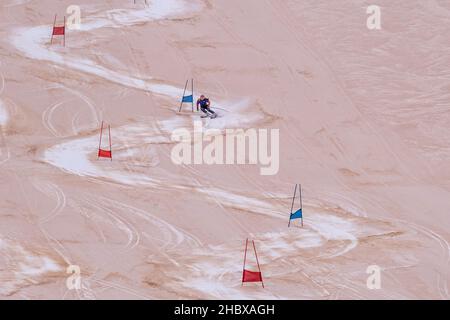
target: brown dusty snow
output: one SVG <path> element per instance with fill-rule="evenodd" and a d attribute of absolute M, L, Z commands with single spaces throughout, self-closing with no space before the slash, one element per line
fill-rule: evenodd
<path fill-rule="evenodd" d="M 82 10 L 82 30 L 67 32 L 67 47 L 49 45 L 50 26 L 56 12 L 61 18 L 70 2 L 4 0 L 0 6 L 0 219 L 0 297 L 8 299 L 165 299 L 172 298 L 379 299 L 420 298 L 449 299 L 450 179 L 449 117 L 450 62 L 448 52 L 450 3 L 439 0 L 377 1 L 382 8 L 382 31 L 370 31 L 365 26 L 368 1 L 246 0 L 153 1 L 149 8 L 126 0 L 78 1 Z M 196 116 L 175 114 L 186 78 L 196 78 L 196 94 L 207 93 L 219 108 L 220 118 L 204 122 L 208 128 L 280 128 L 280 172 L 274 176 L 260 176 L 258 166 L 175 166 L 170 159 L 172 129 L 191 126 Z M 247 236 L 256 240 L 266 288 L 255 285 L 241 287 L 243 248 Z M 303 185 L 305 228 L 287 228 L 290 200 L 295 182 Z M 96 160 L 100 121 L 111 123 L 114 161 Z M 368 265 L 379 265 L 382 270 L 382 289 L 370 291 L 366 286 Z M 67 290 L 67 266 L 80 265 L 82 276 L 81 290 Z"/>

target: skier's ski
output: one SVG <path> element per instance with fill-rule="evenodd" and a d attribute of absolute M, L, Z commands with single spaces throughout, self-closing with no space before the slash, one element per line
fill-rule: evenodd
<path fill-rule="evenodd" d="M 217 117 L 217 114 L 209 114 L 205 115 L 201 115 L 200 117 L 203 118 L 208 118 L 213 119 Z"/>

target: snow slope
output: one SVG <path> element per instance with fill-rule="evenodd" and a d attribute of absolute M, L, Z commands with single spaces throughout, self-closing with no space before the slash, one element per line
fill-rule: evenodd
<path fill-rule="evenodd" d="M 448 82 L 447 38 L 446 33 L 448 5 L 441 1 L 382 1 L 384 29 L 376 34 L 365 29 L 365 1 L 334 3 L 327 1 L 151 1 L 148 7 L 114 0 L 106 2 L 79 1 L 82 9 L 82 30 L 69 32 L 67 47 L 49 44 L 48 6 L 53 5 L 59 14 L 67 8 L 48 0 L 34 2 L 10 0 L 1 5 L 0 17 L 8 35 L 0 40 L 0 46 L 12 53 L 1 58 L 0 125 L 8 156 L 0 182 L 2 198 L 2 225 L 0 229 L 0 270 L 6 270 L 7 285 L 0 292 L 3 297 L 80 299 L 125 298 L 157 299 L 162 298 L 250 299 L 433 298 L 448 299 L 449 234 L 446 213 L 450 207 L 446 101 Z M 274 177 L 262 177 L 255 166 L 176 166 L 170 159 L 172 130 L 183 128 L 191 129 L 199 114 L 177 113 L 184 80 L 195 78 L 196 94 L 207 93 L 220 117 L 202 120 L 205 128 L 280 128 L 280 173 Z M 266 286 L 240 286 L 244 239 L 255 239 Z M 303 185 L 304 227 L 287 227 L 294 183 Z M 113 160 L 96 159 L 100 121 L 111 123 Z M 67 265 L 79 264 L 84 277 L 82 289 L 73 291 L 65 287 Z M 379 265 L 383 273 L 383 290 L 366 290 L 367 265 Z M 400 45 L 405 42 L 419 51 L 407 52 Z"/>

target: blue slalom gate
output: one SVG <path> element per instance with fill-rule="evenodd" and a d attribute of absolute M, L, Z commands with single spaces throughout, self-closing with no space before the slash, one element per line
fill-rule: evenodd
<path fill-rule="evenodd" d="M 182 103 L 193 103 L 193 95 L 188 95 L 190 96 L 183 96 L 182 101 Z"/>
<path fill-rule="evenodd" d="M 303 228 L 303 218 L 302 205 L 302 201 L 301 184 L 296 184 L 295 186 L 293 200 L 292 198 L 292 203 L 290 215 L 289 220 L 288 226 L 289 228 L 292 220 L 301 219 L 301 224 Z M 293 212 L 295 199 L 296 197 L 297 192 L 297 188 L 298 188 L 299 196 L 299 202 L 300 208 Z"/>
<path fill-rule="evenodd" d="M 191 103 L 192 112 L 194 112 L 194 90 L 193 79 L 191 79 L 191 93 L 190 95 L 186 95 L 186 91 L 188 84 L 189 80 L 187 80 L 185 85 L 183 94 L 180 105 L 179 110 L 180 113 L 183 105 L 183 103 Z"/>

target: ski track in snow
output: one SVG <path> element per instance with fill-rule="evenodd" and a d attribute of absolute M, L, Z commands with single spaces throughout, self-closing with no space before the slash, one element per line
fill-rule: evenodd
<path fill-rule="evenodd" d="M 57 216 L 62 213 L 66 206 L 66 196 L 63 190 L 57 185 L 49 181 L 32 181 L 31 183 L 35 189 L 50 198 L 56 200 L 56 204 L 53 210 L 47 215 L 43 217 L 38 218 L 37 226 L 46 239 L 50 247 L 64 260 L 67 265 L 71 265 L 70 253 L 68 252 L 67 248 L 62 245 L 60 241 L 52 236 L 44 227 L 45 224 L 49 222 Z M 33 210 L 30 206 L 29 210 L 38 211 L 33 208 Z"/>
<path fill-rule="evenodd" d="M 152 82 L 151 78 L 146 80 L 127 75 L 122 74 L 99 65 L 91 60 L 74 57 L 52 50 L 47 44 L 49 40 L 49 30 L 51 30 L 51 25 L 45 25 L 32 28 L 23 28 L 16 30 L 10 40 L 12 44 L 27 57 L 32 59 L 50 62 L 65 67 L 103 78 L 105 80 L 114 82 L 120 85 L 147 91 L 177 99 L 181 97 L 183 90 L 174 86 Z M 160 0 L 158 1 L 152 1 L 151 5 L 144 9 L 127 10 L 123 9 L 113 10 L 107 11 L 103 17 L 86 17 L 79 32 L 88 31 L 93 31 L 96 29 L 109 27 L 116 28 L 143 23 L 156 19 L 160 19 L 181 13 L 195 11 L 198 5 L 188 5 L 187 1 L 179 0 Z M 176 7 L 175 12 L 170 9 Z"/>
<path fill-rule="evenodd" d="M 12 240 L 2 238 L 0 234 L 0 255 L 3 267 L 0 271 L 0 277 L 2 281 L 2 285 L 0 287 L 0 295 L 9 296 L 15 293 L 23 287 L 34 285 L 42 281 L 45 282 L 48 275 L 53 274 L 60 273 L 62 268 L 58 264 L 58 263 L 48 256 L 40 254 L 22 246 L 21 244 L 13 242 Z"/>
<path fill-rule="evenodd" d="M 87 196 L 80 202 L 100 213 L 106 213 L 116 221 L 116 226 L 128 235 L 128 241 L 124 248 L 133 249 L 138 245 L 142 234 L 142 225 L 138 225 L 126 220 L 125 217 L 130 214 L 134 217 L 136 217 L 153 226 L 154 230 L 161 234 L 161 239 L 152 234 L 152 239 L 157 241 L 162 245 L 158 248 L 162 251 L 176 248 L 183 243 L 187 243 L 191 247 L 199 246 L 202 243 L 192 235 L 166 222 L 162 219 L 148 212 L 109 198 L 99 196 L 93 197 Z"/>
<path fill-rule="evenodd" d="M 134 172 L 130 169 L 131 165 L 127 164 L 127 170 L 117 167 L 114 162 L 128 159 L 130 149 L 147 144 L 166 144 L 172 142 L 168 137 L 171 132 L 163 132 L 151 125 L 144 124 L 128 125 L 113 129 L 113 134 L 116 138 L 113 143 L 113 163 L 102 159 L 96 160 L 98 137 L 94 136 L 73 140 L 51 147 L 44 152 L 43 160 L 69 173 L 92 178 L 110 180 L 125 185 L 168 188 L 195 191 L 212 200 L 219 199 L 221 204 L 226 206 L 267 215 L 279 218 L 282 213 L 267 203 L 218 188 L 206 188 L 193 186 L 189 187 L 175 184 L 170 185 L 165 181 L 151 177 L 140 172 Z M 162 121 L 160 127 L 168 129 L 166 121 Z"/>
<path fill-rule="evenodd" d="M 109 161 L 101 162 L 98 166 L 88 159 L 96 158 L 92 148 L 97 142 L 97 136 L 70 141 L 53 147 L 47 150 L 44 157 L 49 163 L 75 174 L 90 176 L 96 178 L 111 179 L 122 184 L 131 185 L 142 185 L 150 187 L 171 188 L 173 189 L 195 191 L 199 193 L 222 206 L 268 216 L 280 219 L 286 219 L 285 212 L 278 206 L 273 206 L 270 202 L 253 198 L 248 195 L 241 195 L 218 188 L 206 188 L 193 185 L 188 187 L 184 185 L 168 184 L 157 179 L 147 177 L 141 173 L 125 172 L 110 165 Z M 325 258 L 332 258 L 343 255 L 356 247 L 359 242 L 352 232 L 355 228 L 350 221 L 330 215 L 315 215 L 308 218 L 308 224 L 319 239 L 339 241 L 340 245 L 339 249 L 320 257 Z M 136 145 L 136 140 L 141 144 L 168 143 L 167 134 L 154 126 L 142 125 L 128 126 L 114 129 L 114 134 L 119 135 L 122 139 L 115 139 L 120 143 L 112 148 L 117 150 L 125 150 Z M 223 269 L 216 270 L 210 266 L 209 273 L 200 275 L 187 282 L 187 285 L 199 291 L 211 289 L 211 292 L 204 292 L 217 298 L 222 297 L 232 297 L 237 295 L 238 289 L 229 288 L 219 280 L 213 287 L 205 285 L 214 278 L 221 279 L 228 273 L 235 271 Z M 267 245 L 265 254 L 274 255 L 281 244 L 273 242 L 273 248 Z M 167 130 L 175 123 L 179 123 L 179 120 L 176 119 L 161 123 L 158 127 Z M 128 246 L 131 242 L 133 237 L 137 238 L 138 231 L 129 231 L 130 238 Z M 361 214 L 361 210 L 349 209 L 349 213 L 357 212 Z M 119 151 L 119 155 L 114 158 L 118 159 L 123 158 Z M 74 163 L 87 165 L 74 167 Z M 79 156 L 82 160 L 72 161 Z M 118 208 L 119 204 L 115 204 L 113 208 Z M 99 210 L 106 210 L 102 205 Z M 267 298 L 275 298 L 272 296 L 263 296 Z M 241 297 L 249 297 L 246 293 Z M 97 203 L 104 203 L 103 199 Z M 127 148 L 121 146 L 126 144 Z M 167 257 L 173 262 L 171 257 Z"/>
<path fill-rule="evenodd" d="M 0 128 L 3 133 L 4 129 L 4 128 L 7 124 L 9 120 L 9 115 L 5 105 L 3 101 L 1 99 L 0 102 Z"/>
<path fill-rule="evenodd" d="M 48 231 L 44 228 L 44 224 L 48 223 L 61 213 L 65 208 L 67 203 L 65 193 L 60 187 L 53 183 L 48 181 L 41 181 L 33 181 L 32 184 L 36 189 L 50 198 L 55 198 L 56 202 L 55 208 L 50 213 L 48 216 L 39 219 L 39 228 L 46 238 L 51 248 L 62 257 L 62 259 L 66 262 L 67 266 L 72 265 L 72 259 L 69 259 L 69 254 L 67 248 L 62 245 L 60 241 L 51 236 Z M 86 284 L 84 280 L 81 285 L 81 288 L 76 290 L 76 293 L 79 299 L 95 299 L 95 295 Z M 67 293 L 70 290 L 66 290 Z"/>
<path fill-rule="evenodd" d="M 4 102 L 0 99 L 0 165 L 4 164 L 6 162 L 10 159 L 10 151 L 5 138 L 5 127 L 7 124 L 9 120 L 9 114 Z M 1 71 L 0 72 L 0 78 L 1 82 L 0 93 L 0 97 L 4 91 L 5 83 L 4 77 Z M 1 66 L 1 60 L 0 62 L 0 68 Z"/>
<path fill-rule="evenodd" d="M 243 292 L 239 280 L 234 278 L 241 276 L 242 268 L 242 247 L 230 247 L 226 244 L 193 250 L 191 260 L 189 264 L 189 273 L 183 280 L 183 286 L 207 294 L 212 298 L 219 299 L 289 299 L 267 291 L 249 291 Z M 350 232 L 357 230 L 357 226 L 341 218 L 335 217 L 328 222 L 329 215 L 314 215 L 313 221 L 308 221 L 309 228 L 305 228 L 302 233 L 272 232 L 257 235 L 257 245 L 259 254 L 261 269 L 267 280 L 271 278 L 279 278 L 294 272 L 292 266 L 284 268 L 277 268 L 276 274 L 269 268 L 271 263 L 290 256 L 298 256 L 302 250 L 322 247 L 330 240 L 344 241 L 356 239 Z M 343 254 L 354 247 L 350 244 L 351 248 L 345 245 L 343 250 L 338 251 L 326 258 L 330 258 Z M 319 284 L 315 283 L 326 295 L 328 291 Z M 247 268 L 254 269 L 250 262 Z M 310 277 L 308 281 L 315 282 Z M 315 258 L 323 258 L 321 255 Z"/>
<path fill-rule="evenodd" d="M 97 137 L 88 137 L 82 145 L 84 152 L 80 152 L 80 140 L 74 140 L 62 145 L 58 145 L 47 150 L 45 155 L 46 161 L 51 163 L 57 159 L 57 155 L 67 157 L 67 165 L 59 163 L 55 165 L 68 171 L 74 173 L 107 179 L 112 179 L 123 184 L 134 185 L 143 185 L 151 187 L 156 187 L 195 191 L 214 201 L 221 205 L 228 207 L 265 215 L 276 218 L 285 219 L 286 217 L 282 209 L 266 201 L 253 198 L 247 195 L 241 195 L 217 188 L 203 188 L 194 186 L 188 187 L 174 184 L 170 185 L 165 182 L 150 178 L 138 173 L 132 173 L 115 172 L 113 167 L 108 167 L 105 171 L 102 167 L 110 162 L 103 162 L 98 167 L 89 160 L 89 154 L 95 156 L 92 152 L 92 147 L 96 142 Z M 358 243 L 356 236 L 352 233 L 356 227 L 350 222 L 344 219 L 327 214 L 315 214 L 308 218 L 308 224 L 319 239 L 339 241 L 340 245 L 339 249 L 321 256 L 323 258 L 332 258 L 343 255 L 356 247 Z M 166 135 L 153 126 L 151 128 L 145 125 L 139 125 L 132 127 L 114 129 L 121 133 L 122 142 L 131 139 L 127 146 L 132 145 L 132 141 L 138 136 L 139 143 L 168 143 Z M 228 272 L 235 272 L 222 269 L 213 272 L 214 268 L 210 268 L 210 274 L 195 278 L 187 284 L 197 290 L 206 290 L 204 279 L 221 278 Z M 215 297 L 232 297 L 237 294 L 234 289 L 227 289 L 225 284 L 217 282 L 211 292 L 204 292 Z M 274 255 L 281 244 L 273 242 L 273 248 L 267 245 L 265 254 Z M 133 238 L 137 239 L 138 231 L 128 231 L 130 237 L 127 246 L 131 244 Z M 73 163 L 88 163 L 88 170 L 84 167 L 73 168 Z M 167 129 L 170 125 L 166 121 L 158 127 Z M 84 161 L 72 161 L 76 156 L 81 156 Z M 349 213 L 362 212 L 351 207 Z M 102 206 L 98 206 L 98 211 L 107 210 Z M 64 150 L 75 153 L 73 155 L 65 154 Z M 116 203 L 113 207 L 118 208 L 122 205 Z M 96 203 L 105 203 L 104 199 Z M 130 209 L 124 209 L 125 211 L 129 213 Z M 148 216 L 147 212 L 142 216 Z M 173 124 L 173 120 L 168 122 Z M 120 146 L 115 147 L 120 150 Z M 136 241 L 132 248 L 136 246 Z"/>
<path fill-rule="evenodd" d="M 158 83 L 150 78 L 143 79 L 108 69 L 88 60 L 53 51 L 46 44 L 49 40 L 48 32 L 51 27 L 47 25 L 29 29 L 23 28 L 13 33 L 11 40 L 15 47 L 26 56 L 32 59 L 49 62 L 105 79 L 120 85 L 147 91 L 173 99 L 179 99 L 183 90 L 174 86 Z M 99 161 L 100 165 L 94 164 L 97 149 L 98 135 L 85 138 L 79 138 L 50 147 L 44 154 L 45 161 L 72 174 L 115 181 L 122 184 L 154 187 L 161 186 L 168 188 L 167 183 L 131 171 L 125 172 L 104 161 Z M 308 218 L 311 230 L 302 235 L 302 239 L 292 244 L 280 239 L 280 235 L 268 234 L 259 236 L 267 239 L 263 246 L 267 255 L 275 260 L 283 250 L 295 250 L 299 247 L 320 246 L 327 240 L 337 240 L 347 242 L 339 251 L 329 254 L 325 258 L 331 258 L 345 254 L 358 245 L 358 240 L 352 232 L 354 227 L 350 221 L 334 216 L 317 214 Z M 136 208 L 104 198 L 98 200 L 85 199 L 85 203 L 100 212 L 106 213 L 127 236 L 125 248 L 132 249 L 139 245 L 141 235 L 137 227 L 126 221 L 108 206 L 102 205 L 105 201 L 126 213 L 130 212 L 164 230 L 162 243 L 167 243 L 162 249 L 175 248 L 187 239 L 194 245 L 201 245 L 200 241 L 160 219 Z M 174 0 L 152 1 L 150 7 L 142 10 L 119 9 L 107 11 L 105 15 L 88 17 L 82 27 L 81 32 L 93 31 L 99 28 L 118 28 L 142 23 L 146 21 L 160 19 L 199 8 L 185 6 L 186 1 Z M 241 272 L 236 268 L 232 256 L 236 255 L 234 251 L 220 253 L 224 248 L 216 247 L 213 254 L 220 257 L 221 263 L 194 262 L 191 267 L 198 276 L 186 281 L 186 286 L 205 292 L 216 298 L 249 298 L 238 288 L 228 288 L 222 280 L 229 275 Z M 176 118 L 160 122 L 160 131 L 145 125 L 129 125 L 112 129 L 118 141 L 113 146 L 113 157 L 118 160 L 125 159 L 127 155 L 125 150 L 138 144 L 147 144 L 170 143 L 168 136 L 171 131 L 185 121 Z M 217 188 L 206 189 L 194 186 L 190 189 L 203 194 L 211 199 L 218 199 L 221 205 L 282 219 L 287 218 L 278 208 L 265 201 L 233 193 Z M 249 103 L 247 98 L 231 105 L 227 102 L 218 103 L 219 110 L 225 106 L 231 111 L 224 116 L 213 121 L 205 120 L 205 128 L 225 129 L 237 124 L 245 128 L 263 119 L 258 113 L 252 113 L 243 120 L 236 110 L 245 110 Z M 56 196 L 57 204 L 54 210 L 42 222 L 48 221 L 57 215 L 65 205 L 65 195 L 52 185 L 38 186 L 45 193 L 50 193 Z M 52 113 L 66 102 L 62 101 L 48 107 L 42 115 L 43 125 L 56 137 L 64 137 L 52 123 Z M 0 126 L 4 126 L 8 119 L 8 115 L 0 102 Z M 97 124 L 99 122 L 96 110 L 87 97 L 82 97 L 93 112 Z M 280 298 L 269 294 L 254 293 L 254 298 Z M 72 120 L 73 133 L 77 134 L 76 113 Z M 114 285 L 100 280 L 91 280 L 113 287 Z M 184 186 L 173 185 L 169 188 L 188 189 Z M 339 199 L 349 205 L 349 199 Z M 200 255 L 206 254 L 198 249 L 196 253 Z M 361 214 L 361 209 L 352 210 Z M 216 267 L 222 263 L 224 267 Z M 204 270 L 210 270 L 204 275 Z"/>
<path fill-rule="evenodd" d="M 32 1 L 30 0 L 10 0 L 3 4 L 4 9 L 5 8 L 8 8 L 21 5 L 26 4 Z"/>
<path fill-rule="evenodd" d="M 67 133 L 60 132 L 53 124 L 53 113 L 65 104 L 76 99 L 82 100 L 84 106 L 88 108 L 92 116 L 93 122 L 87 126 L 90 128 L 95 128 L 99 127 L 100 123 L 98 113 L 95 107 L 93 102 L 87 97 L 78 91 L 58 84 L 59 85 L 52 86 L 46 89 L 58 90 L 63 89 L 75 97 L 61 101 L 49 106 L 42 114 L 42 123 L 45 128 L 56 137 L 65 138 L 69 136 Z M 82 105 L 78 104 L 79 108 L 72 116 L 71 126 L 73 135 L 77 135 L 81 128 L 76 127 L 76 121 Z"/>
<path fill-rule="evenodd" d="M 134 207 L 121 202 L 103 197 L 97 197 L 103 203 L 109 203 L 111 207 L 117 208 L 121 210 L 125 213 L 131 213 L 135 216 L 151 224 L 153 224 L 156 229 L 163 233 L 164 239 L 161 239 L 161 243 L 163 243 L 162 249 L 173 249 L 177 247 L 188 240 L 188 243 L 193 247 L 201 245 L 201 242 L 194 236 L 183 230 L 176 227 L 162 219 L 146 211 Z"/>
<path fill-rule="evenodd" d="M 38 223 L 43 224 L 49 222 L 62 212 L 66 206 L 66 195 L 60 187 L 55 184 L 51 182 L 36 181 L 32 184 L 38 190 L 50 198 L 55 198 L 56 202 L 55 208 L 46 216 L 40 219 Z"/>
<path fill-rule="evenodd" d="M 183 93 L 183 89 L 166 84 L 162 84 L 157 81 L 152 81 L 151 77 L 143 79 L 108 69 L 91 60 L 75 57 L 52 50 L 47 44 L 49 39 L 48 34 L 51 28 L 50 24 L 31 28 L 23 28 L 14 32 L 10 39 L 12 44 L 24 55 L 32 59 L 50 62 L 68 68 L 99 77 L 123 86 L 151 92 L 172 99 L 179 99 Z M 123 10 L 110 10 L 105 13 L 107 17 L 86 17 L 79 32 L 92 31 L 96 29 L 109 27 L 114 28 L 138 24 L 165 17 L 169 17 L 178 14 L 198 11 L 200 6 L 181 0 L 152 1 L 150 6 L 144 9 Z M 249 102 L 247 98 L 237 102 L 220 101 L 215 104 L 216 109 L 227 110 L 226 114 L 212 121 L 205 120 L 207 128 L 214 128 L 221 129 L 233 127 L 246 127 L 250 124 L 263 120 L 262 116 L 255 112 L 249 112 L 244 119 L 239 111 L 245 110 Z M 171 7 L 177 9 L 173 11 Z"/>
<path fill-rule="evenodd" d="M 61 102 L 59 102 L 47 108 L 42 114 L 42 123 L 46 129 L 52 133 L 55 137 L 62 137 L 62 135 L 58 133 L 58 132 L 53 125 L 51 119 L 52 119 L 52 115 L 55 110 L 65 103 L 65 101 Z"/>
<path fill-rule="evenodd" d="M 399 220 L 399 222 L 409 226 L 409 228 L 413 229 L 422 234 L 426 237 L 434 241 L 438 242 L 443 252 L 446 266 L 447 266 L 445 273 L 443 276 L 437 271 L 437 287 L 440 297 L 444 300 L 448 300 L 450 297 L 448 287 L 449 278 L 450 256 L 450 245 L 447 240 L 445 240 L 442 236 L 426 227 L 418 225 L 409 221 Z"/>

